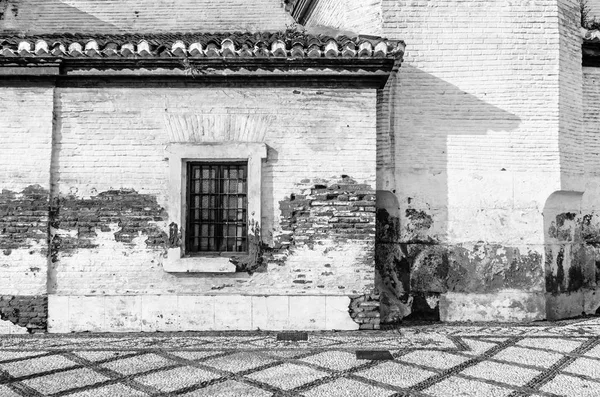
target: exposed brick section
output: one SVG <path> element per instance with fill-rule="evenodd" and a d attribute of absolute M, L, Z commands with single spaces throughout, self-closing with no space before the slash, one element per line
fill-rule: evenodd
<path fill-rule="evenodd" d="M 47 231 L 49 194 L 47 190 L 38 185 L 34 185 L 26 188 L 20 193 L 4 190 L 0 194 L 0 250 L 5 255 L 10 255 L 12 249 L 19 248 L 27 248 L 31 245 L 31 240 L 46 241 Z"/>
<path fill-rule="evenodd" d="M 58 132 L 56 146 L 58 159 L 52 174 L 62 201 L 72 196 L 77 203 L 66 204 L 73 216 L 77 209 L 90 200 L 100 203 L 99 193 L 124 188 L 148 195 L 149 205 L 161 217 L 158 206 L 166 208 L 168 163 L 164 148 L 170 142 L 197 144 L 225 142 L 265 142 L 269 151 L 262 170 L 262 239 L 269 247 L 283 238 L 279 202 L 313 188 L 315 184 L 334 185 L 344 173 L 357 181 L 356 185 L 368 185 L 371 196 L 375 185 L 376 115 L 375 90 L 278 87 L 259 88 L 190 86 L 178 83 L 167 86 L 139 85 L 58 88 L 57 101 Z M 132 244 L 115 241 L 114 233 L 120 229 L 117 222 L 106 224 L 115 230 L 104 233 L 96 222 L 90 232 L 85 225 L 81 228 L 82 238 L 78 239 L 79 226 L 67 224 L 58 228 L 59 234 L 77 249 L 65 250 L 61 248 L 55 265 L 56 293 L 61 295 L 226 294 L 255 295 L 358 295 L 372 291 L 374 283 L 373 237 L 350 222 L 336 228 L 336 237 L 323 232 L 323 243 L 295 245 L 292 256 L 284 248 L 273 253 L 273 260 L 265 253 L 266 271 L 258 270 L 250 276 L 236 275 L 174 277 L 163 270 L 164 252 L 160 249 L 147 249 L 145 233 Z M 169 244 L 177 245 L 182 225 L 169 229 L 173 220 L 165 219 L 157 227 L 172 237 Z M 374 229 L 374 212 L 363 212 L 372 221 L 361 225 Z M 93 214 L 94 210 L 83 207 L 84 214 Z M 308 211 L 326 211 L 320 205 Z M 64 220 L 63 204 L 59 216 Z M 307 228 L 304 237 L 312 238 Z M 306 179 L 308 183 L 296 185 Z"/>
<path fill-rule="evenodd" d="M 16 325 L 27 328 L 29 332 L 45 331 L 47 327 L 48 299 L 47 296 L 0 296 L 0 319 L 9 321 Z"/>
<path fill-rule="evenodd" d="M 145 194 L 140 194 L 133 190 L 122 189 L 103 192 L 89 198 L 78 198 L 71 196 L 61 198 L 58 202 L 58 211 L 54 212 L 53 226 L 63 232 L 75 231 L 77 233 L 73 236 L 63 233 L 54 236 L 54 248 L 66 254 L 73 249 L 92 248 L 97 246 L 95 239 L 98 235 L 97 232 L 111 232 L 111 225 L 118 225 L 118 229 L 114 234 L 115 241 L 130 244 L 139 236 L 144 235 L 146 245 L 150 248 L 166 248 L 169 243 L 169 239 L 166 232 L 161 229 L 156 223 L 166 221 L 166 211 L 157 204 L 155 197 Z"/>
<path fill-rule="evenodd" d="M 350 316 L 356 323 L 360 324 L 360 330 L 369 330 L 380 329 L 380 305 L 379 301 L 380 297 L 379 294 L 369 294 L 365 295 L 352 297 L 349 309 Z"/>
<path fill-rule="evenodd" d="M 369 185 L 359 184 L 349 178 L 344 178 L 337 182 L 311 185 L 305 184 L 300 186 L 302 194 L 293 194 L 286 200 L 280 202 L 280 206 L 282 218 L 280 223 L 283 233 L 278 242 L 277 247 L 290 245 L 297 246 L 307 245 L 311 247 L 321 239 L 330 238 L 341 241 L 358 240 L 373 241 L 375 236 L 375 192 Z"/>

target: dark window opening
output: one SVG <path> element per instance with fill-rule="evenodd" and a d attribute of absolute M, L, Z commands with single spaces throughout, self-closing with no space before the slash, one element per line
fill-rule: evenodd
<path fill-rule="evenodd" d="M 187 162 L 187 215 L 186 254 L 212 253 L 247 252 L 247 162 Z"/>

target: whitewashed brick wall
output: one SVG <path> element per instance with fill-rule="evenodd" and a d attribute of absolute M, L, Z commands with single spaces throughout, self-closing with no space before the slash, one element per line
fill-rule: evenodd
<path fill-rule="evenodd" d="M 60 126 L 57 144 L 58 160 L 53 172 L 61 194 L 88 197 L 104 191 L 122 188 L 156 196 L 160 206 L 166 206 L 168 168 L 166 145 L 172 141 L 190 140 L 207 139 L 197 134 L 194 118 L 247 117 L 251 124 L 259 116 L 266 129 L 249 129 L 263 133 L 225 137 L 226 129 L 215 128 L 217 134 L 208 140 L 262 141 L 269 146 L 269 157 L 263 168 L 263 233 L 268 239 L 279 232 L 279 202 L 298 190 L 296 184 L 307 179 L 332 181 L 344 174 L 375 188 L 376 95 L 374 90 L 326 90 L 279 88 L 256 89 L 212 88 L 137 88 L 60 88 L 58 102 Z M 133 241 L 138 245 L 131 248 L 113 240 L 114 230 L 98 232 L 95 241 L 100 247 L 61 253 L 56 270 L 56 294 L 63 295 L 188 293 L 229 294 L 302 294 L 347 295 L 368 291 L 373 285 L 374 272 L 372 259 L 365 259 L 373 249 L 372 242 L 361 245 L 327 243 L 314 249 L 297 249 L 284 266 L 271 265 L 266 273 L 256 273 L 251 277 L 244 273 L 231 276 L 199 275 L 192 277 L 180 277 L 163 272 L 161 251 L 148 251 L 142 238 Z M 293 283 L 300 273 L 310 284 Z M 160 225 L 167 231 L 167 223 Z"/>
<path fill-rule="evenodd" d="M 235 0 L 212 1 L 208 0 L 105 0 L 101 1 L 89 0 L 24 0 L 16 2 L 12 1 L 0 3 L 0 7 L 5 7 L 4 20 L 0 21 L 0 31 L 5 30 L 32 33 L 82 33 L 87 32 L 111 34 L 133 32 L 181 32 L 200 31 L 204 32 L 243 31 L 268 31 L 285 30 L 286 25 L 294 23 L 292 17 L 286 13 L 281 0 L 257 0 L 253 1 Z"/>
<path fill-rule="evenodd" d="M 394 92 L 392 130 L 383 132 L 384 136 L 393 135 L 395 140 L 395 177 L 380 175 L 380 189 L 395 190 L 399 198 L 402 215 L 405 208 L 414 207 L 433 214 L 437 238 L 450 243 L 465 243 L 479 240 L 513 246 L 535 246 L 544 243 L 542 209 L 549 194 L 561 189 L 561 170 L 567 165 L 559 137 L 562 133 L 558 109 L 574 109 L 573 104 L 564 97 L 571 94 L 569 84 L 576 84 L 576 74 L 560 79 L 562 69 L 572 66 L 567 59 L 575 51 L 571 36 L 562 40 L 557 1 L 518 2 L 498 0 L 494 1 L 383 1 L 384 34 L 390 38 L 406 40 L 407 50 Z M 569 131 L 569 126 L 564 123 L 564 131 Z"/>
<path fill-rule="evenodd" d="M 377 35 L 382 35 L 382 0 L 320 0 L 315 7 L 313 14 L 306 26 L 324 26 L 351 32 L 356 34 Z"/>
<path fill-rule="evenodd" d="M 53 88 L 44 84 L 32 86 L 15 84 L 14 86 L 0 87 L 0 146 L 2 150 L 0 157 L 0 191 L 5 199 L 11 192 L 16 194 L 16 198 L 22 197 L 23 190 L 33 185 L 38 185 L 47 191 L 49 190 L 52 131 Z M 47 249 L 45 227 L 46 229 L 46 219 L 39 219 L 41 224 L 33 227 L 26 233 L 28 237 L 24 240 L 19 248 L 8 248 L 8 243 L 0 249 L 0 295 L 40 295 L 46 293 Z M 8 227 L 17 226 L 12 221 Z M 43 231 L 32 230 L 40 227 Z M 30 227 L 25 224 L 19 227 Z M 3 220 L 7 220 L 6 214 Z"/>

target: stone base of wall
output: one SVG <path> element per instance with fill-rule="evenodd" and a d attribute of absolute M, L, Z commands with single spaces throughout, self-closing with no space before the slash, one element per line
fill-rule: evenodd
<path fill-rule="evenodd" d="M 484 294 L 462 293 L 445 293 L 440 296 L 440 319 L 444 322 L 478 321 L 485 322 L 491 321 L 500 322 L 523 322 L 546 319 L 546 301 L 544 292 L 527 292 L 515 290 L 506 290 L 500 292 Z"/>
<path fill-rule="evenodd" d="M 203 296 L 181 295 L 107 296 L 70 296 L 50 295 L 49 299 L 48 332 L 53 333 L 84 332 L 155 332 L 227 330 L 357 330 L 360 326 L 350 318 L 349 308 L 352 299 L 347 296 L 258 296 L 224 295 Z"/>
<path fill-rule="evenodd" d="M 583 315 L 590 315 L 597 314 L 600 309 L 600 289 L 585 289 L 568 293 L 552 294 L 546 293 L 546 305 L 547 309 L 546 316 L 547 320 L 554 320 L 577 317 Z"/>

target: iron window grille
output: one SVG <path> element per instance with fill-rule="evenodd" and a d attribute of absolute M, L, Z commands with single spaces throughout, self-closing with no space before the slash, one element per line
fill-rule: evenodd
<path fill-rule="evenodd" d="M 247 252 L 247 207 L 247 162 L 187 162 L 187 214 L 186 251 L 187 255 L 210 254 L 221 254 Z"/>

